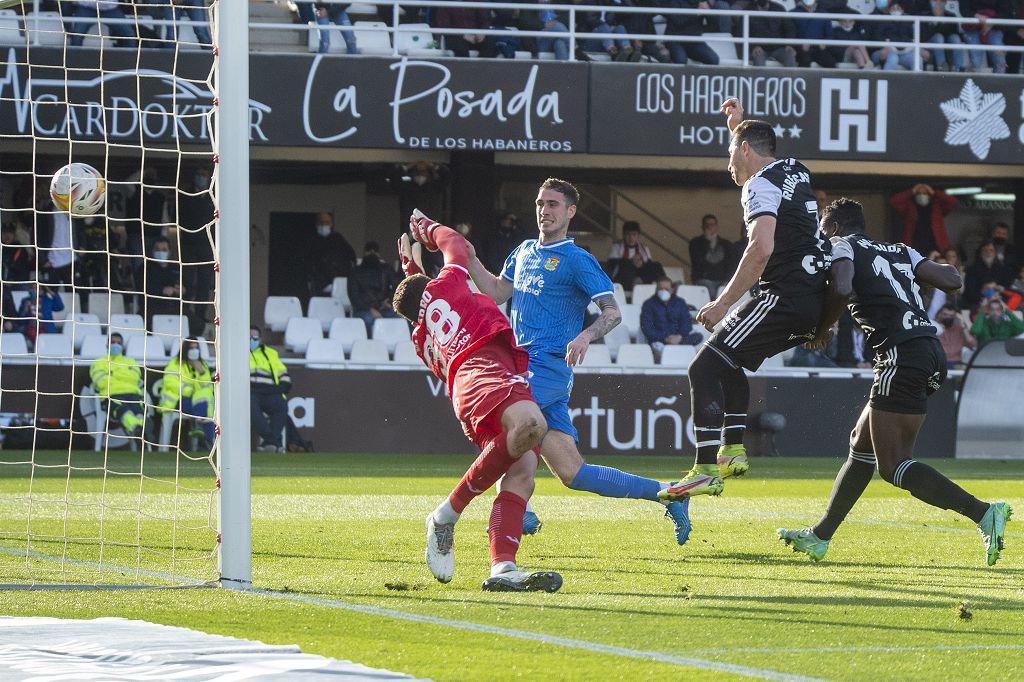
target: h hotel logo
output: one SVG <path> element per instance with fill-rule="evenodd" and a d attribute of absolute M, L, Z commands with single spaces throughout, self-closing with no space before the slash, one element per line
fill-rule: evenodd
<path fill-rule="evenodd" d="M 858 152 L 885 152 L 887 143 L 887 107 L 888 81 L 882 80 L 835 78 L 823 78 L 821 82 L 819 145 L 821 151 Z"/>

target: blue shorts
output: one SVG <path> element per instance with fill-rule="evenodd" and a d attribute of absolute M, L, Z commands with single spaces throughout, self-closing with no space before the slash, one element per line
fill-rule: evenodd
<path fill-rule="evenodd" d="M 563 355 L 543 353 L 536 355 L 531 354 L 529 365 L 529 381 L 534 398 L 540 408 L 549 428 L 568 434 L 578 443 L 578 436 L 570 418 L 568 404 L 573 385 L 573 370 L 567 366 Z"/>

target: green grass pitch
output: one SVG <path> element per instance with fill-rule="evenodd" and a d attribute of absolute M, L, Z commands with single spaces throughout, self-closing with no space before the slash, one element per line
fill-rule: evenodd
<path fill-rule="evenodd" d="M 291 455 L 253 456 L 253 577 L 256 585 L 285 595 L 245 594 L 213 589 L 163 590 L 0 591 L 0 614 L 87 618 L 113 616 L 141 619 L 278 644 L 298 644 L 305 651 L 439 680 L 543 679 L 552 680 L 732 677 L 700 663 L 744 665 L 747 674 L 784 680 L 787 675 L 835 680 L 882 679 L 1021 679 L 1024 675 L 1024 524 L 1011 520 L 1004 555 L 995 568 L 985 567 L 981 538 L 968 520 L 927 506 L 876 478 L 837 535 L 825 561 L 815 565 L 774 539 L 776 527 L 801 527 L 815 520 L 825 505 L 839 459 L 756 459 L 743 479 L 729 480 L 722 498 L 696 498 L 690 506 L 694 529 L 687 546 L 677 546 L 659 506 L 651 502 L 607 499 L 568 490 L 547 474 L 539 478 L 534 504 L 545 528 L 522 542 L 520 562 L 530 568 L 558 570 L 566 580 L 559 594 L 491 594 L 479 590 L 488 570 L 486 525 L 491 493 L 472 504 L 456 529 L 456 579 L 446 586 L 433 581 L 423 561 L 423 517 L 447 494 L 470 461 L 468 457 Z M 112 540 L 103 561 L 167 572 L 170 528 L 159 520 L 176 498 L 159 481 L 175 473 L 165 454 L 146 454 L 145 479 L 76 471 L 69 486 L 66 469 L 37 470 L 33 491 L 36 532 L 64 532 L 63 515 L 55 511 L 71 490 L 67 536 L 87 538 L 99 528 L 99 500 L 104 498 L 104 535 Z M 28 466 L 1 463 L 18 459 L 17 452 L 0 452 L 0 549 L 0 583 L 23 582 L 26 560 L 12 555 L 26 546 L 3 532 L 23 532 Z M 1024 515 L 1024 463 L 941 461 L 932 463 L 982 499 L 1007 499 Z M 178 495 L 175 572 L 200 577 L 209 570 L 208 494 Z M 678 458 L 591 458 L 595 462 L 666 480 L 678 474 Z M 336 607 L 331 601 L 504 629 L 480 631 Z M 208 487 L 209 467 L 199 463 L 179 472 L 181 485 Z M 512 637 L 511 631 L 570 638 L 582 646 Z M 97 559 L 88 543 L 70 543 L 66 554 L 88 562 Z M 110 470 L 129 470 L 138 455 L 117 453 L 107 462 Z M 40 541 L 31 548 L 40 554 L 61 555 L 64 543 Z M 75 466 L 99 465 L 100 456 L 76 453 Z M 35 558 L 32 570 L 53 569 L 52 560 Z M 649 660 L 629 652 L 655 652 L 671 659 Z M 141 554 L 129 546 L 140 536 L 149 549 Z M 142 523 L 132 510 L 143 499 Z"/>

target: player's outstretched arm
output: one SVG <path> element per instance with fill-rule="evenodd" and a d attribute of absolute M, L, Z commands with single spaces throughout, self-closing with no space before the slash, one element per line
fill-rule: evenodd
<path fill-rule="evenodd" d="M 468 257 L 468 267 L 469 273 L 480 291 L 491 298 L 499 305 L 503 304 L 511 298 L 513 291 L 513 284 L 504 278 L 496 276 L 488 271 L 479 259 L 472 244 L 469 244 L 467 249 Z"/>
<path fill-rule="evenodd" d="M 929 260 L 921 260 L 914 272 L 916 279 L 949 293 L 957 292 L 963 285 L 963 280 L 957 268 L 953 265 L 936 263 Z"/>
<path fill-rule="evenodd" d="M 743 120 L 743 115 L 744 111 L 742 106 L 737 98 L 730 98 L 721 104 L 720 110 L 727 118 L 727 126 L 731 133 Z"/>
<path fill-rule="evenodd" d="M 581 364 L 591 343 L 603 337 L 620 323 L 622 318 L 621 313 L 613 296 L 605 296 L 594 301 L 600 307 L 600 315 L 594 323 L 585 329 L 567 345 L 566 364 L 571 367 Z"/>
<path fill-rule="evenodd" d="M 736 272 L 720 293 L 717 299 L 703 306 L 697 315 L 696 320 L 710 331 L 725 315 L 730 307 L 757 283 L 774 249 L 774 236 L 776 225 L 776 216 L 762 215 L 755 220 L 749 231 L 749 242 L 741 258 Z"/>

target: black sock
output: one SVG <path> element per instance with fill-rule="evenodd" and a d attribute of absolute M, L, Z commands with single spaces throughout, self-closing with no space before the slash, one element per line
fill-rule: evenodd
<path fill-rule="evenodd" d="M 738 414 L 726 412 L 724 415 L 723 436 L 723 441 L 725 445 L 742 444 L 745 431 L 746 413 Z"/>
<path fill-rule="evenodd" d="M 873 453 L 864 453 L 851 450 L 848 458 L 837 475 L 825 513 L 815 526 L 811 529 L 817 537 L 823 540 L 830 540 L 839 526 L 844 520 L 871 480 L 876 466 Z"/>
<path fill-rule="evenodd" d="M 717 460 L 717 453 L 721 443 L 721 432 L 723 424 L 723 395 L 721 374 L 728 368 L 715 350 L 708 350 L 710 346 L 704 345 L 690 364 L 688 372 L 691 389 L 691 407 L 697 444 L 696 464 L 715 464 Z"/>
<path fill-rule="evenodd" d="M 938 508 L 951 510 L 969 518 L 978 524 L 988 509 L 989 505 L 980 501 L 931 467 L 912 459 L 905 459 L 895 466 L 892 478 L 893 485 L 909 491 L 914 497 Z"/>
<path fill-rule="evenodd" d="M 726 367 L 723 362 L 721 384 L 722 385 L 724 414 L 723 437 L 724 444 L 743 444 L 749 397 L 749 383 L 743 369 L 739 367 Z"/>

